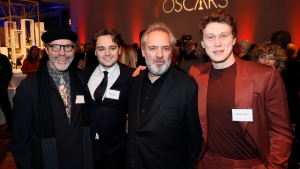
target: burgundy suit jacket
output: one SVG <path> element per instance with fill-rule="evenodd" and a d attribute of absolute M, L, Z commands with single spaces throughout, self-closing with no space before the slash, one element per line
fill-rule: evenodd
<path fill-rule="evenodd" d="M 258 151 L 261 159 L 267 168 L 274 168 L 279 169 L 287 168 L 288 163 L 287 162 L 290 154 L 292 141 L 291 127 L 289 117 L 285 88 L 278 70 L 274 67 L 243 60 L 236 58 L 237 72 L 235 83 L 235 108 L 249 108 L 253 109 L 253 116 L 254 122 L 239 122 L 239 127 L 244 133 L 244 139 L 252 145 L 254 144 Z M 189 73 L 196 81 L 198 85 L 198 109 L 199 117 L 203 132 L 204 141 L 202 150 L 199 159 L 204 155 L 206 146 L 208 133 L 207 114 L 207 93 L 209 77 L 212 64 L 209 62 L 204 64 L 192 66 Z"/>

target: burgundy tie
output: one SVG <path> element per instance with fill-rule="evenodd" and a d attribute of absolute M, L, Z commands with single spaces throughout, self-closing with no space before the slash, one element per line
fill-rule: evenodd
<path fill-rule="evenodd" d="M 107 71 L 103 71 L 104 75 L 104 78 L 103 79 L 99 85 L 96 89 L 94 93 L 94 97 L 96 101 L 100 103 L 101 102 L 106 89 L 108 80 L 107 77 L 108 73 Z"/>

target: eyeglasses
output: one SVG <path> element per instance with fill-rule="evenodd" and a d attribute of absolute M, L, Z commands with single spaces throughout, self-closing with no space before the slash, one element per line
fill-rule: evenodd
<path fill-rule="evenodd" d="M 268 59 L 270 61 L 276 61 L 277 59 L 273 56 L 268 57 L 266 56 L 259 56 L 259 58 L 263 60 L 267 60 Z"/>
<path fill-rule="evenodd" d="M 54 44 L 50 45 L 52 44 L 47 44 L 48 47 L 49 45 L 54 52 L 59 52 L 61 49 L 62 46 L 64 50 L 66 52 L 71 52 L 75 46 L 76 45 L 64 45 Z"/>

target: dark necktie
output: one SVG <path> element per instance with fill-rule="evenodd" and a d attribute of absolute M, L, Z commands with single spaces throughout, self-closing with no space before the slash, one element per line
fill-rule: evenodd
<path fill-rule="evenodd" d="M 108 73 L 107 71 L 103 71 L 104 75 L 104 77 L 99 85 L 96 89 L 94 93 L 94 97 L 97 102 L 101 102 L 106 89 L 108 80 L 107 77 Z"/>

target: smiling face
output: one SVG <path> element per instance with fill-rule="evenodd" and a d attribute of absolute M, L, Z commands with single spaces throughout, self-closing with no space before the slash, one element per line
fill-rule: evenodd
<path fill-rule="evenodd" d="M 262 64 L 264 64 L 274 66 L 276 65 L 276 61 L 277 61 L 276 57 L 274 57 L 274 54 L 265 54 L 267 55 L 263 55 L 259 56 L 257 61 Z"/>
<path fill-rule="evenodd" d="M 146 36 L 145 45 L 144 49 L 143 47 L 142 49 L 142 53 L 145 58 L 146 64 L 150 74 L 153 76 L 159 76 L 166 72 L 170 66 L 171 62 L 172 55 L 171 38 L 166 32 L 162 31 L 153 31 Z"/>
<path fill-rule="evenodd" d="M 61 46 L 61 48 L 58 52 L 54 52 L 51 47 L 47 45 L 47 47 L 45 48 L 47 55 L 48 53 L 50 65 L 54 70 L 58 72 L 62 72 L 66 70 L 70 65 L 73 59 L 74 59 L 75 47 L 69 52 L 65 52 L 64 47 Z M 60 40 L 55 40 L 48 44 L 52 45 L 54 44 L 63 45 L 69 45 L 73 46 L 74 45 L 72 41 L 64 39 L 58 39 Z"/>
<path fill-rule="evenodd" d="M 233 52 L 233 46 L 235 43 L 236 39 L 237 38 L 232 35 L 232 29 L 228 24 L 224 23 L 211 22 L 203 30 L 203 38 L 201 43 L 202 43 L 203 48 L 205 48 L 207 54 L 210 58 L 214 67 L 217 69 L 220 69 L 228 67 L 234 63 L 235 62 L 235 58 Z"/>
<path fill-rule="evenodd" d="M 96 44 L 95 49 L 96 47 L 95 54 L 97 57 L 99 62 L 104 69 L 107 70 L 116 64 L 117 60 L 118 60 L 118 56 L 121 52 L 121 48 L 115 43 L 110 35 L 104 35 L 98 37 L 95 44 Z"/>

